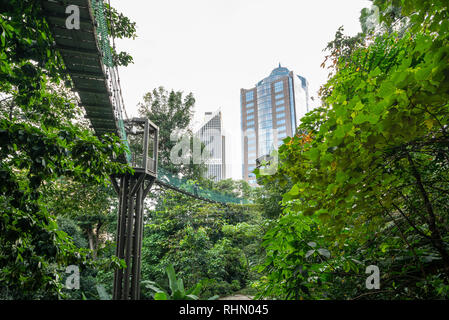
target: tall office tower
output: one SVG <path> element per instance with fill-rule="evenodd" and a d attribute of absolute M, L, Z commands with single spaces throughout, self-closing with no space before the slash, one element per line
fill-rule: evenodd
<path fill-rule="evenodd" d="M 279 67 L 273 70 L 269 76 L 257 83 L 256 87 L 249 89 L 241 89 L 241 119 L 242 137 L 243 179 L 247 181 L 252 185 L 256 185 L 255 176 L 252 172 L 256 167 L 256 159 L 270 154 L 273 149 L 277 149 L 283 142 L 282 140 L 289 136 L 293 136 L 302 116 L 309 112 L 309 104 L 308 83 L 305 78 L 295 74 L 287 68 L 283 67 L 279 63 Z"/>
<path fill-rule="evenodd" d="M 225 136 L 223 135 L 222 112 L 219 110 L 214 113 L 210 112 L 206 112 L 204 122 L 196 132 L 195 135 L 205 146 L 207 172 L 206 171 L 205 177 L 213 180 L 217 182 L 226 178 L 225 143 Z"/>

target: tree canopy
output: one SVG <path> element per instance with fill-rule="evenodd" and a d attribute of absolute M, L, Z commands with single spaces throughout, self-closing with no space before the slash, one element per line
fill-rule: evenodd
<path fill-rule="evenodd" d="M 448 97 L 449 82 L 447 1 L 382 1 L 373 1 L 380 11 L 380 23 L 374 28 L 362 28 L 365 32 L 352 38 L 344 37 L 341 29 L 337 32 L 335 41 L 329 44 L 331 72 L 329 81 L 321 89 L 322 106 L 303 117 L 296 137 L 286 139 L 280 150 L 281 167 L 277 174 L 271 177 L 259 177 L 260 182 L 294 183 L 291 189 L 283 195 L 284 213 L 277 226 L 266 234 L 266 245 L 269 253 L 264 268 L 269 274 L 264 286 L 266 295 L 279 295 L 285 298 L 313 297 L 322 298 L 355 298 L 365 290 L 363 273 L 368 265 L 378 265 L 382 273 L 382 290 L 374 293 L 381 298 L 447 297 L 449 287 L 448 214 Z M 331 288 L 337 283 L 342 283 L 338 291 Z"/>
<path fill-rule="evenodd" d="M 320 89 L 321 105 L 303 117 L 293 137 L 285 138 L 278 151 L 279 167 L 274 175 L 262 175 L 259 167 L 255 171 L 260 188 L 252 188 L 244 181 L 223 180 L 217 183 L 204 178 L 204 164 L 174 164 L 169 157 L 178 141 L 170 136 L 178 129 L 192 140 L 191 124 L 195 102 L 194 94 L 159 87 L 148 92 L 139 105 L 140 116 L 148 118 L 159 127 L 159 165 L 172 175 L 181 177 L 191 185 L 253 201 L 244 205 L 207 203 L 170 190 L 157 190 L 145 205 L 142 261 L 143 299 L 202 298 L 245 291 L 259 298 L 295 299 L 448 299 L 449 294 L 449 3 L 445 0 L 372 0 L 373 6 L 362 10 L 360 15 L 361 33 L 348 37 L 340 27 L 326 49 L 327 55 L 321 67 L 329 70 L 329 79 Z M 1 4 L 0 21 L 0 299 L 107 299 L 112 287 L 113 270 L 126 265 L 113 255 L 116 226 L 117 200 L 109 184 L 109 177 L 114 174 L 132 173 L 132 168 L 113 160 L 126 149 L 118 137 L 111 135 L 96 136 L 89 128 L 74 95 L 70 90 L 70 82 L 48 25 L 42 13 L 42 1 L 10 0 Z M 136 38 L 136 23 L 106 4 L 105 9 L 109 33 L 117 38 Z M 81 291 L 68 292 L 63 285 L 64 268 L 71 264 L 82 267 Z M 132 57 L 112 44 L 114 66 L 125 66 L 132 62 Z M 379 268 L 380 288 L 367 290 L 367 271 Z"/>
<path fill-rule="evenodd" d="M 69 88 L 63 62 L 54 45 L 51 32 L 42 12 L 41 1 L 10 1 L 2 4 L 0 15 L 0 40 L 2 49 L 0 53 L 0 186 L 0 270 L 1 294 L 15 298 L 55 298 L 61 295 L 61 284 L 57 279 L 61 267 L 71 264 L 87 264 L 89 252 L 76 247 L 66 233 L 59 229 L 54 214 L 48 211 L 43 195 L 43 189 L 64 179 L 83 184 L 107 184 L 111 174 L 129 171 L 126 165 L 113 161 L 114 155 L 121 155 L 125 150 L 119 139 L 113 135 L 96 136 L 79 122 L 82 112 Z"/>

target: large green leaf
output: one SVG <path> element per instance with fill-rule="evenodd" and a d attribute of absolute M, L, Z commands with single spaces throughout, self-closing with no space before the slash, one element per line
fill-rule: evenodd
<path fill-rule="evenodd" d="M 169 300 L 169 296 L 164 292 L 158 292 L 154 294 L 154 300 Z"/>

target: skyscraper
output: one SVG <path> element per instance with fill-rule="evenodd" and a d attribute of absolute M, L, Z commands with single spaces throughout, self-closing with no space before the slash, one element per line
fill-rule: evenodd
<path fill-rule="evenodd" d="M 294 135 L 300 119 L 303 116 L 309 111 L 309 104 L 308 83 L 305 78 L 295 74 L 287 68 L 283 67 L 279 64 L 279 67 L 274 69 L 268 77 L 258 82 L 254 88 L 248 89 L 241 89 L 241 119 L 242 137 L 243 179 L 247 181 L 251 184 L 256 184 L 255 176 L 252 172 L 256 167 L 256 159 L 269 154 L 273 149 L 277 149 L 285 137 Z"/>
<path fill-rule="evenodd" d="M 205 112 L 205 120 L 198 130 L 196 131 L 195 136 L 204 144 L 207 158 L 206 162 L 207 170 L 205 177 L 213 180 L 217 182 L 226 178 L 225 143 L 225 136 L 223 135 L 222 112 L 219 110 L 214 113 L 210 112 Z"/>

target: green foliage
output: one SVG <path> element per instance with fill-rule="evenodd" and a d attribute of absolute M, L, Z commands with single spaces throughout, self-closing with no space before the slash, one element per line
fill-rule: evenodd
<path fill-rule="evenodd" d="M 103 242 L 101 236 L 108 232 L 110 227 L 116 221 L 117 207 L 117 197 L 111 186 L 107 186 L 95 184 L 81 183 L 67 179 L 60 179 L 59 181 L 50 185 L 46 185 L 43 189 L 43 196 L 47 205 L 47 209 L 55 215 L 68 218 L 71 221 L 75 222 L 82 232 L 82 236 L 88 240 L 87 246 L 92 252 L 92 257 L 95 259 L 100 248 Z"/>
<path fill-rule="evenodd" d="M 282 195 L 288 191 L 289 191 L 293 184 L 289 180 L 277 175 L 275 176 L 263 175 L 265 176 L 258 176 L 257 182 L 264 187 L 258 188 L 254 191 L 255 203 L 257 203 L 262 211 L 264 216 L 269 219 L 277 219 L 282 212 L 284 208 L 282 201 Z M 255 171 L 255 172 L 259 173 L 259 170 Z"/>
<path fill-rule="evenodd" d="M 201 282 L 203 285 L 199 297 L 221 294 L 229 294 L 248 285 L 256 276 L 250 269 L 258 262 L 263 253 L 260 249 L 260 241 L 265 225 L 256 206 L 225 206 L 214 204 L 205 204 L 189 197 L 172 192 L 166 192 L 159 200 L 155 210 L 151 210 L 145 228 L 142 251 L 142 279 L 154 281 L 163 285 L 165 281 L 164 271 L 167 266 L 172 264 L 189 288 Z M 235 185 L 226 182 L 230 190 L 221 185 L 221 191 L 232 191 Z M 148 293 L 143 290 L 143 295 L 148 297 Z"/>
<path fill-rule="evenodd" d="M 258 284 L 262 295 L 287 299 L 316 298 L 348 298 L 371 297 L 397 299 L 446 298 L 449 275 L 447 194 L 449 167 L 448 113 L 449 71 L 447 61 L 449 54 L 447 19 L 447 3 L 439 1 L 433 4 L 423 1 L 374 1 L 380 8 L 381 23 L 393 25 L 397 19 L 409 18 L 411 22 L 400 34 L 393 28 L 347 38 L 337 33 L 336 39 L 330 46 L 333 72 L 329 81 L 321 90 L 323 105 L 305 116 L 296 136 L 286 141 L 279 151 L 281 167 L 275 176 L 262 179 L 261 183 L 281 181 L 292 184 L 290 190 L 283 195 L 284 212 L 276 224 L 265 236 L 266 260 L 259 270 L 266 273 Z M 366 294 L 364 268 L 372 264 L 379 266 L 382 275 L 381 282 L 382 290 Z"/>
<path fill-rule="evenodd" d="M 153 296 L 154 300 L 199 300 L 198 295 L 202 287 L 201 283 L 199 283 L 188 290 L 185 290 L 183 280 L 177 278 L 173 265 L 169 265 L 166 269 L 167 274 L 169 282 L 170 294 L 166 291 L 159 287 L 156 282 L 150 281 L 144 281 L 143 283 L 150 289 L 154 291 Z M 218 298 L 218 296 L 213 296 L 207 300 L 214 300 Z"/>
<path fill-rule="evenodd" d="M 112 299 L 111 295 L 107 292 L 103 285 L 96 285 L 96 287 L 98 294 L 100 298 L 100 300 L 112 300 Z"/>
<path fill-rule="evenodd" d="M 114 38 L 118 39 L 122 39 L 126 38 L 134 40 L 137 36 L 136 29 L 136 23 L 132 21 L 107 3 L 104 3 L 105 10 L 105 14 L 107 21 L 108 29 L 108 33 Z M 122 51 L 118 52 L 114 45 L 111 49 L 112 51 L 112 57 L 113 61 L 116 66 L 125 66 L 125 67 L 134 62 L 132 57 L 129 53 Z"/>
<path fill-rule="evenodd" d="M 201 166 L 194 164 L 187 165 L 181 164 L 173 164 L 170 158 L 171 151 L 178 141 L 171 141 L 171 135 L 177 131 L 193 136 L 188 127 L 193 119 L 193 109 L 195 102 L 192 92 L 184 97 L 182 92 L 168 91 L 162 87 L 160 87 L 145 94 L 143 103 L 139 103 L 139 114 L 158 124 L 159 130 L 159 166 L 172 173 L 180 173 L 188 178 L 197 179 L 201 178 Z"/>
<path fill-rule="evenodd" d="M 57 217 L 57 223 L 60 229 L 66 233 L 67 235 L 71 237 L 74 245 L 79 248 L 86 248 L 88 247 L 88 243 L 81 229 L 76 222 L 72 220 L 69 218 L 61 216 L 62 217 Z"/>
<path fill-rule="evenodd" d="M 20 299 L 52 299 L 64 297 L 62 285 L 58 278 L 67 265 L 74 264 L 87 270 L 92 264 L 89 250 L 83 248 L 83 242 L 79 236 L 75 243 L 58 226 L 53 208 L 48 207 L 47 188 L 63 179 L 86 185 L 106 184 L 111 174 L 129 171 L 127 167 L 111 160 L 125 151 L 117 137 L 111 136 L 96 137 L 78 122 L 81 111 L 64 85 L 68 83 L 61 58 L 55 50 L 51 33 L 42 13 L 41 1 L 9 1 L 3 4 L 0 16 L 0 97 L 0 228 L 0 295 L 7 298 Z M 77 232 L 77 228 L 69 223 L 61 223 L 67 231 Z"/>

